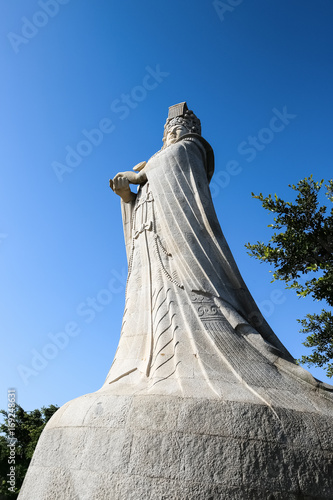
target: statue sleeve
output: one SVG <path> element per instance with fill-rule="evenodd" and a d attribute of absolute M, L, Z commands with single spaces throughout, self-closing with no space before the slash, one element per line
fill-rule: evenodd
<path fill-rule="evenodd" d="M 127 257 L 127 261 L 129 262 L 131 252 L 132 238 L 132 224 L 133 212 L 136 201 L 136 199 L 127 203 L 126 203 L 121 200 L 121 208 L 123 224 L 124 237 Z"/>

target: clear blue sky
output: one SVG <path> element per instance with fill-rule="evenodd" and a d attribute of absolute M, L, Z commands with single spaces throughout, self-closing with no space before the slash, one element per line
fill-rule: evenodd
<path fill-rule="evenodd" d="M 316 179 L 332 177 L 333 87 L 332 36 L 333 4 L 330 0 L 224 1 L 228 8 L 203 0 L 155 2 L 93 0 L 21 0 L 3 3 L 0 21 L 0 51 L 2 74 L 0 82 L 0 163 L 3 177 L 0 188 L 1 346 L 0 408 L 5 407 L 7 388 L 16 387 L 20 404 L 28 410 L 53 403 L 60 405 L 71 399 L 100 388 L 111 365 L 118 342 L 123 309 L 126 268 L 119 200 L 108 187 L 108 178 L 148 158 L 160 148 L 167 107 L 185 99 L 202 121 L 203 135 L 214 147 L 217 176 L 211 186 L 220 223 L 244 278 L 273 329 L 296 358 L 307 352 L 296 319 L 321 308 L 310 299 L 299 300 L 280 283 L 271 284 L 270 268 L 249 257 L 243 244 L 269 239 L 271 219 L 250 192 L 275 193 L 290 200 L 294 194 L 287 185 L 313 173 Z M 327 381 L 322 370 L 310 370 L 318 378 Z M 56 336 L 63 348 L 55 347 L 54 335 L 67 329 L 65 334 Z"/>

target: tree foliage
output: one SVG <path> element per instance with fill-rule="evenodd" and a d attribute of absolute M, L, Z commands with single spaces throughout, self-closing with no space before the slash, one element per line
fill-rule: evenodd
<path fill-rule="evenodd" d="M 275 214 L 274 223 L 269 225 L 275 232 L 267 244 L 258 241 L 255 245 L 248 243 L 249 255 L 274 266 L 273 281 L 282 279 L 286 284 L 286 288 L 293 289 L 299 297 L 311 296 L 314 300 L 326 302 L 328 306 L 333 307 L 333 210 L 320 203 L 319 197 L 325 185 L 327 201 L 333 202 L 333 179 L 329 180 L 326 185 L 323 180 L 315 182 L 312 175 L 299 181 L 297 185 L 289 185 L 294 191 L 298 193 L 294 202 L 286 202 L 276 195 L 264 197 L 262 193 L 258 195 L 251 193 L 253 197 L 261 201 L 263 208 Z M 301 333 L 308 334 L 304 345 L 313 349 L 312 354 L 301 358 L 300 363 L 325 367 L 329 377 L 333 377 L 333 321 L 331 309 L 323 309 L 321 314 L 307 314 L 304 319 L 298 320 L 302 326 Z"/>
<path fill-rule="evenodd" d="M 12 430 L 10 425 L 8 412 L 0 409 L 0 413 L 4 416 L 4 422 L 0 426 L 0 432 L 4 435 L 0 435 L 0 475 L 1 479 L 0 486 L 0 500 L 15 499 L 18 494 L 31 459 L 39 437 L 46 424 L 51 417 L 57 410 L 58 406 L 52 405 L 28 412 L 16 403 L 13 413 L 15 414 L 15 425 L 14 429 L 15 439 L 15 493 L 12 493 L 8 490 L 7 475 L 9 471 L 9 462 L 8 464 L 9 450 L 8 445 L 13 443 Z"/>

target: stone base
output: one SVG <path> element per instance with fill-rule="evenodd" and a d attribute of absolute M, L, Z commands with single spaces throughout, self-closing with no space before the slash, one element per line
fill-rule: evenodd
<path fill-rule="evenodd" d="M 333 418 L 325 411 L 314 413 L 282 408 L 276 408 L 254 403 L 155 395 L 118 396 L 107 392 L 98 392 L 81 397 L 66 404 L 54 415 L 43 432 L 19 496 L 20 500 L 156 500 L 275 499 L 333 499 Z"/>

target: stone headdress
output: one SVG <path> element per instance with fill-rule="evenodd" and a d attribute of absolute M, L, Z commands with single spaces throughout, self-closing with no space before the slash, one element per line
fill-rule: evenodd
<path fill-rule="evenodd" d="M 168 132 L 173 126 L 178 125 L 183 125 L 188 131 L 188 133 L 193 133 L 201 135 L 201 125 L 200 121 L 192 111 L 188 109 L 186 102 L 183 102 L 169 107 L 169 112 L 167 120 L 164 127 L 163 143 L 165 143 L 166 137 Z"/>

